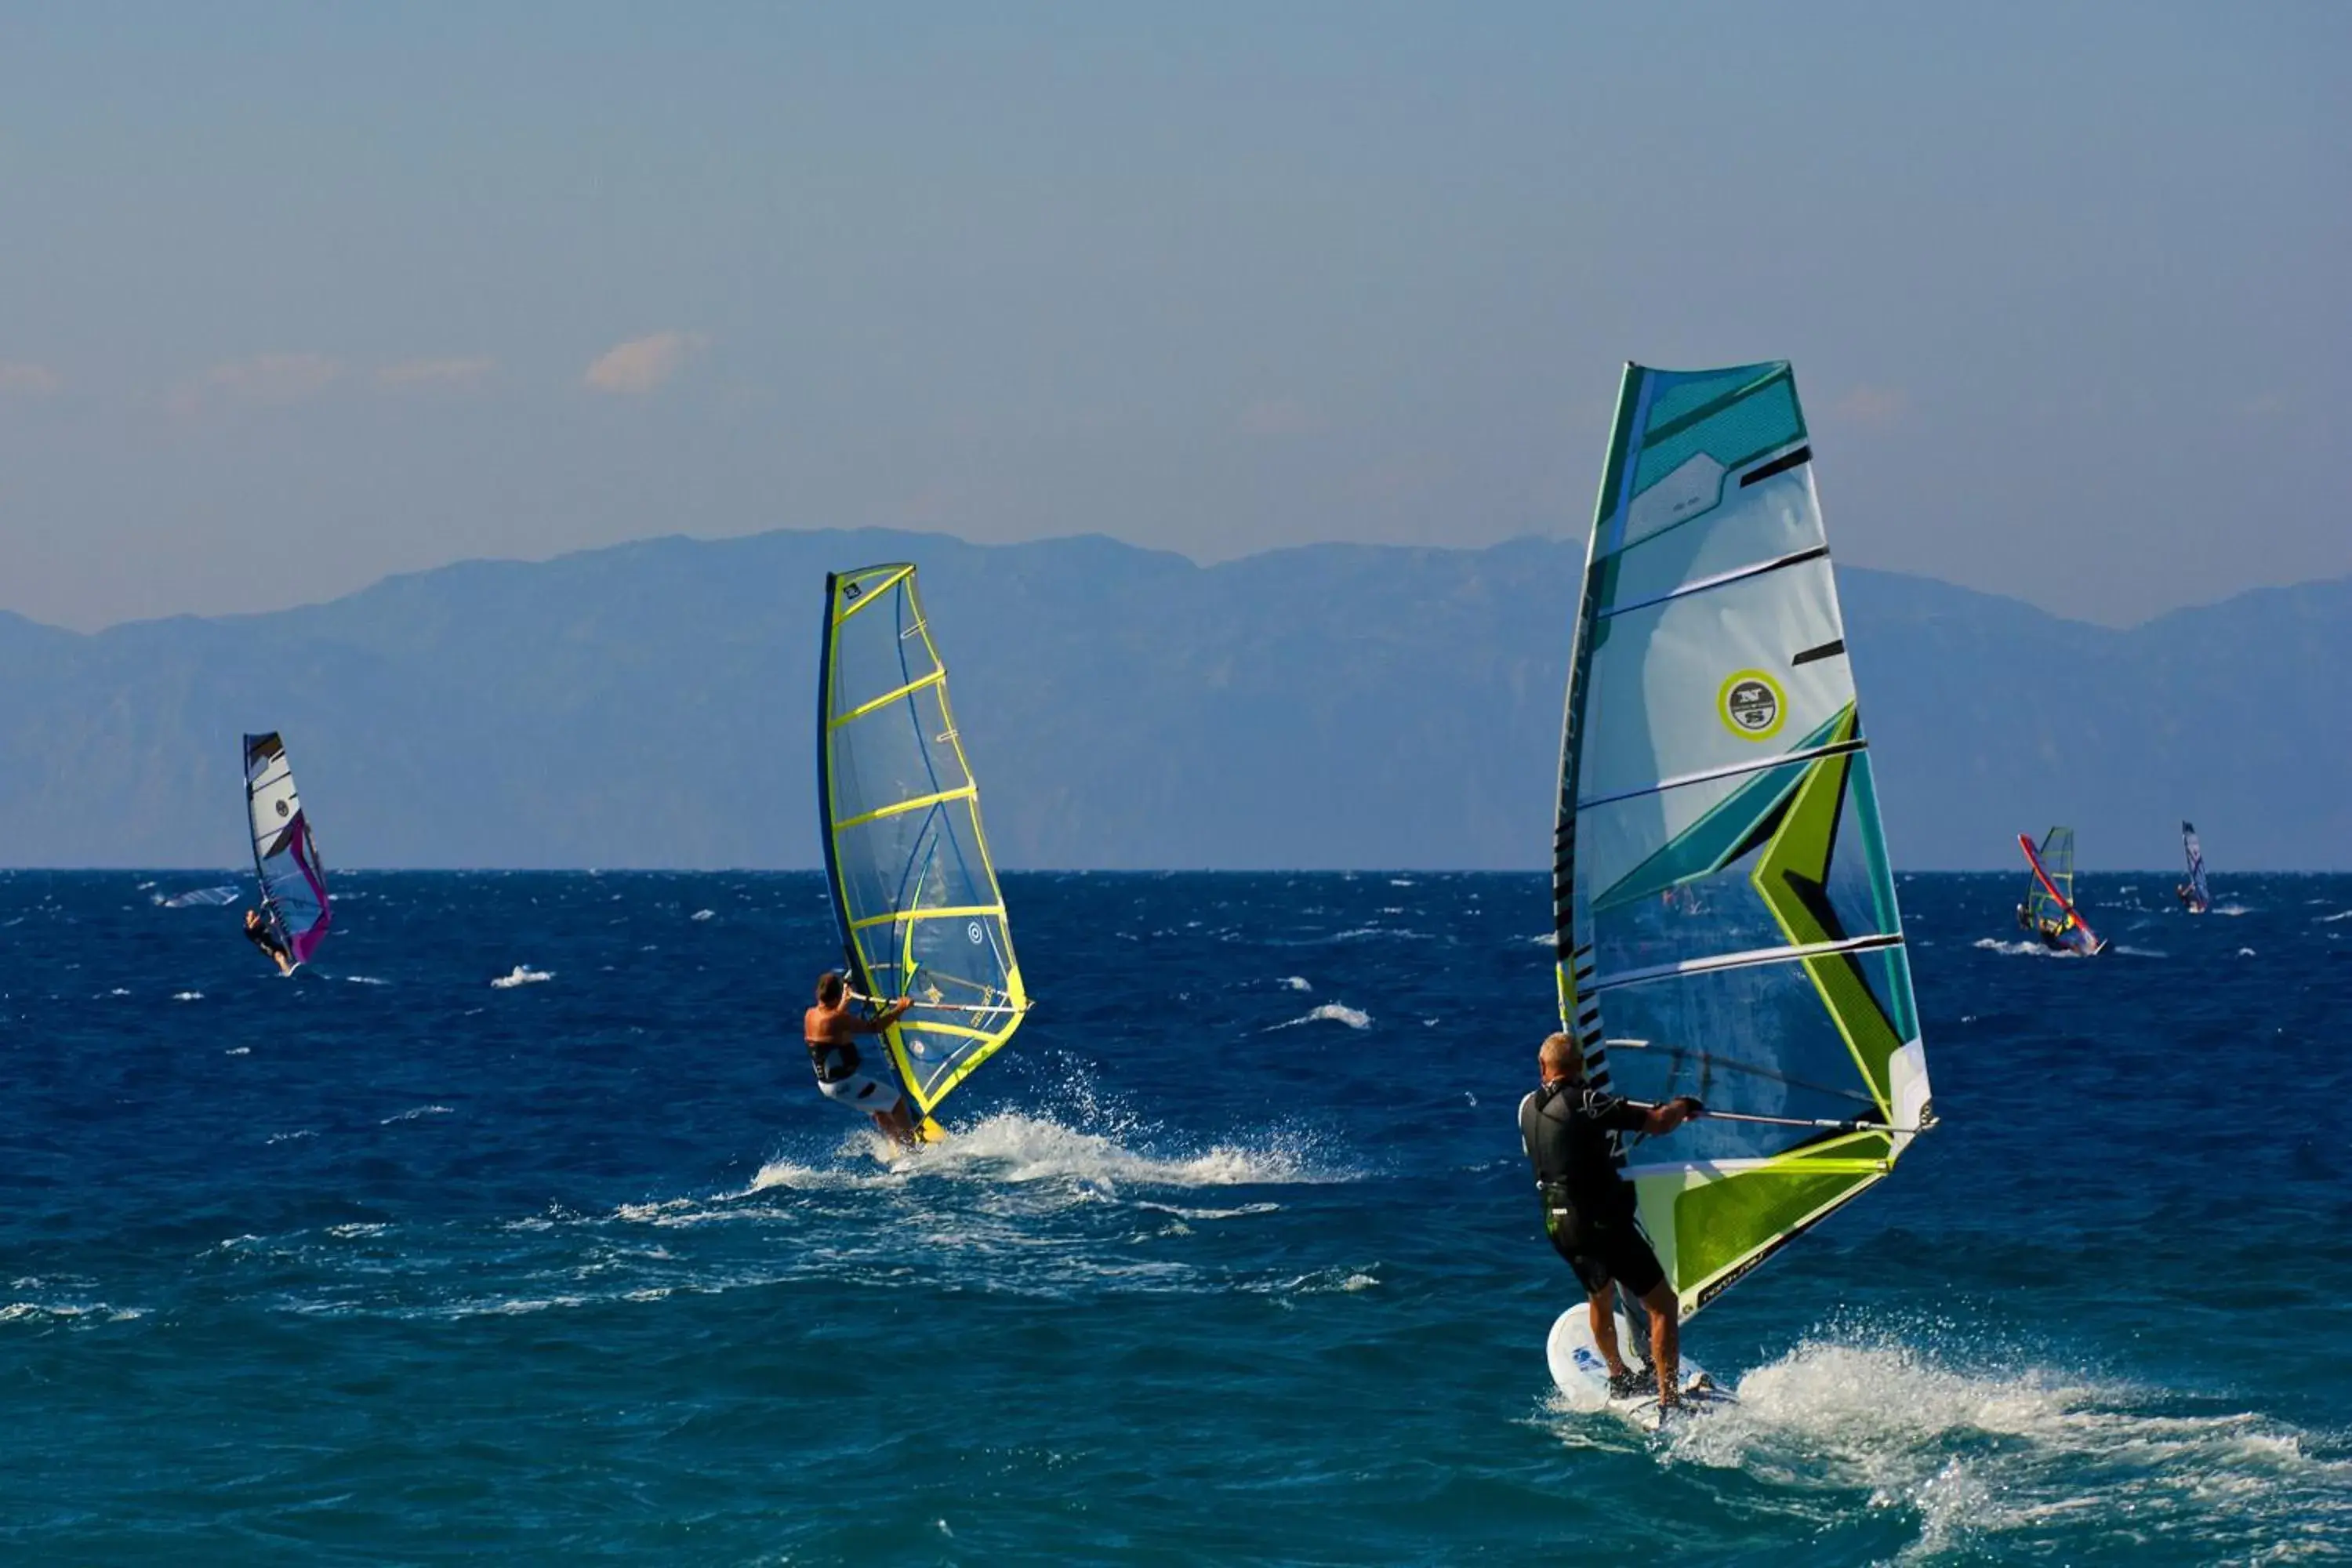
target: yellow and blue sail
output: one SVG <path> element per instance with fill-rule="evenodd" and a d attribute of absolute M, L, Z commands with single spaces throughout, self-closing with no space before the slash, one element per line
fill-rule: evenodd
<path fill-rule="evenodd" d="M 1687 374 L 1628 365 L 1622 384 L 1582 584 L 1563 735 L 1553 875 L 1560 1012 L 1599 1085 L 1643 1101 L 1690 1094 L 1748 1121 L 1705 1119 L 1660 1140 L 1633 1140 L 1620 1152 L 1642 1218 L 1685 1312 L 1695 1311 L 1793 1237 L 1884 1177 L 1934 1114 L 1902 927 L 1813 477 L 1811 441 L 1789 365 L 1772 363 Z"/>
<path fill-rule="evenodd" d="M 876 1002 L 908 996 L 914 1007 L 885 1032 L 889 1058 L 910 1100 L 926 1115 L 1013 1037 L 1028 1007 L 1001 891 L 982 826 L 977 789 L 949 703 L 945 668 L 918 595 L 913 564 L 887 563 L 828 575 L 818 704 L 818 795 L 826 869 L 853 987 Z"/>

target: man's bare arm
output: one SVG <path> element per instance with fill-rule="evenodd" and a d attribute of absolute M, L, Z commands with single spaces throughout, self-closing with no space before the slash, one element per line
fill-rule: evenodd
<path fill-rule="evenodd" d="M 1643 1131 L 1647 1135 L 1655 1136 L 1671 1131 L 1686 1121 L 1705 1114 L 1704 1105 L 1696 1097 L 1683 1096 L 1673 1100 L 1648 1109 Z"/>
<path fill-rule="evenodd" d="M 845 1019 L 852 1034 L 867 1035 L 878 1035 L 909 1010 L 913 1005 L 913 998 L 901 998 L 870 1019 Z"/>

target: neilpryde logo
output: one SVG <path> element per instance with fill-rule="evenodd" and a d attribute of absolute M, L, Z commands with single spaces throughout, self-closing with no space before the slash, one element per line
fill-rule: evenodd
<path fill-rule="evenodd" d="M 1727 728 L 1735 734 L 1750 741 L 1766 741 L 1778 733 L 1785 721 L 1787 704 L 1785 694 L 1774 678 L 1759 669 L 1737 670 L 1725 680 L 1718 693 L 1718 714 Z"/>

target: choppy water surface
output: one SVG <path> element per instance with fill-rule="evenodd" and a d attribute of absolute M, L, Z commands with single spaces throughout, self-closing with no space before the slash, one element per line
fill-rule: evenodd
<path fill-rule="evenodd" d="M 1037 1010 L 1016 1044 L 950 1102 L 950 1145 L 897 1159 L 814 1092 L 795 1037 L 807 982 L 835 948 L 814 876 L 341 875 L 336 932 L 316 967 L 280 982 L 236 933 L 236 909 L 157 901 L 222 879 L 204 873 L 0 876 L 0 1040 L 11 1090 L 0 1241 L 0 1546 L 26 1562 L 444 1561 L 488 1553 L 680 1562 L 1532 1562 L 2276 1563 L 2344 1559 L 2352 1538 L 2352 1190 L 2343 1116 L 2352 1099 L 2352 878 L 2217 878 L 2221 911 L 2191 921 L 2159 876 L 2083 879 L 2108 956 L 2056 960 L 2012 939 L 2013 879 L 1911 877 L 1902 884 L 1942 1125 L 1884 1185 L 1744 1283 L 1692 1325 L 1690 1344 L 1744 1404 L 1662 1439 L 1566 1411 L 1550 1395 L 1540 1344 L 1572 1281 L 1542 1242 L 1511 1119 L 1551 1006 L 1544 881 L 1511 876 L 1014 876 L 1007 886 Z"/>

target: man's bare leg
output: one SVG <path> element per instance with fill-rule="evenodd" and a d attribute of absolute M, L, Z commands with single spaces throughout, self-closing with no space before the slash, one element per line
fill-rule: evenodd
<path fill-rule="evenodd" d="M 901 1147 L 911 1148 L 918 1146 L 920 1141 L 903 1101 L 886 1111 L 874 1113 L 873 1119 L 877 1126 Z"/>
<path fill-rule="evenodd" d="M 1612 1378 L 1629 1376 L 1630 1370 L 1623 1361 L 1615 1322 L 1614 1301 L 1614 1282 L 1589 1292 L 1590 1324 L 1595 1345 L 1601 1355 Z"/>
<path fill-rule="evenodd" d="M 1679 1361 L 1679 1303 L 1672 1286 L 1663 1279 L 1641 1299 L 1650 1317 L 1652 1361 L 1656 1374 L 1661 1407 L 1680 1404 Z"/>

